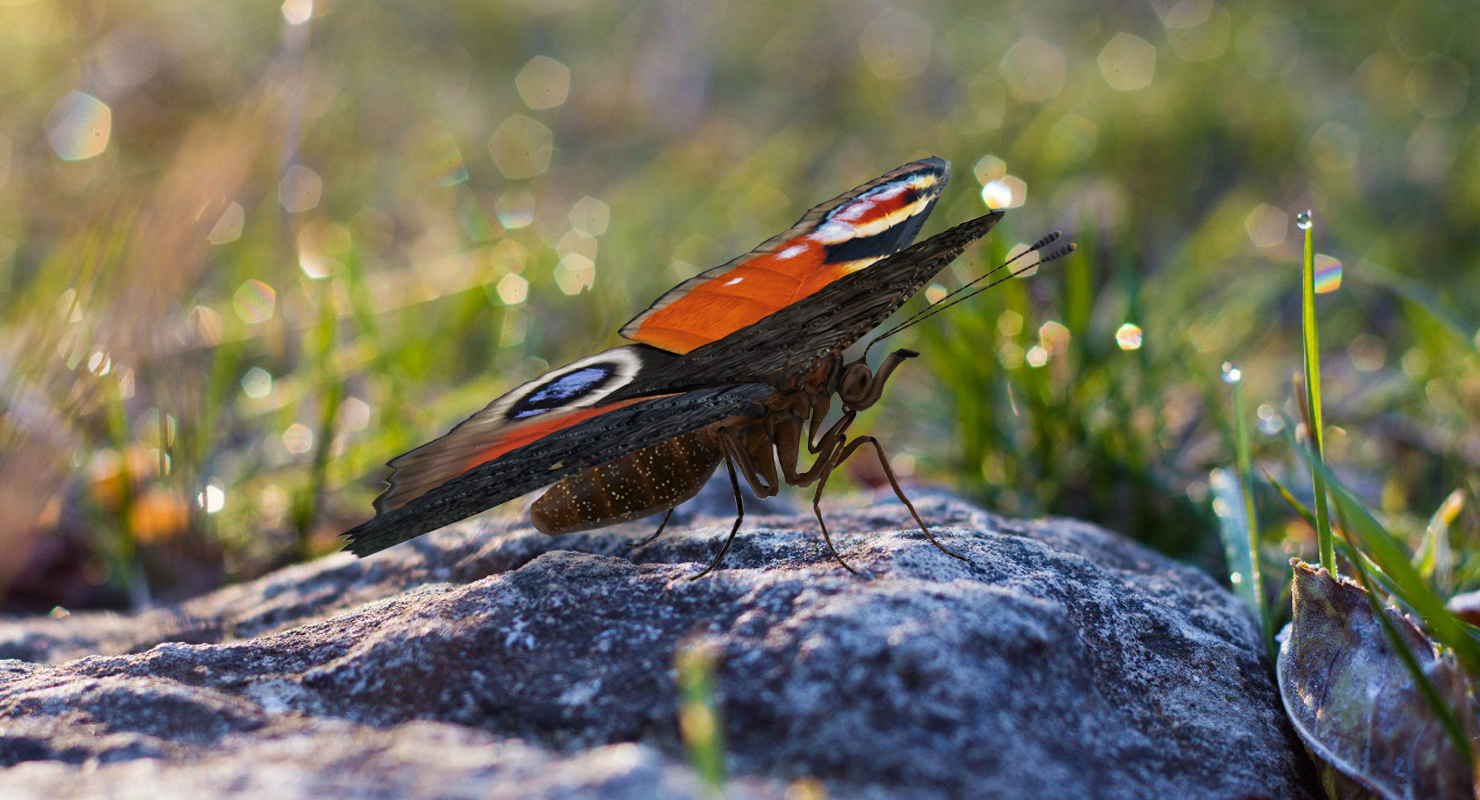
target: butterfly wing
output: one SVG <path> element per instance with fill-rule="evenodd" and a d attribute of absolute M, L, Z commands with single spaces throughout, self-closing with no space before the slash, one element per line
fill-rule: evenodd
<path fill-rule="evenodd" d="M 822 290 L 830 284 L 910 245 L 948 181 L 949 163 L 936 157 L 907 164 L 810 210 L 789 230 L 769 240 L 747 254 L 695 276 L 669 291 L 620 330 L 623 337 L 682 354 L 720 339 Z"/>
<path fill-rule="evenodd" d="M 770 386 L 751 384 L 707 389 L 673 395 L 645 398 L 584 410 L 598 412 L 582 417 L 580 412 L 561 418 L 565 423 L 543 433 L 540 437 L 455 474 L 416 497 L 385 505 L 376 517 L 346 532 L 349 551 L 365 556 L 478 513 L 582 471 L 619 458 L 660 441 L 698 429 L 732 415 L 759 416 L 765 411 L 760 402 L 775 393 Z M 423 463 L 437 463 L 441 460 L 428 457 L 408 467 L 397 467 L 398 476 L 405 470 L 418 471 Z M 412 453 L 437 449 L 446 437 Z"/>
<path fill-rule="evenodd" d="M 535 441 L 544 436 L 610 410 L 610 405 L 596 410 L 597 403 L 644 372 L 653 370 L 672 359 L 672 355 L 653 348 L 639 345 L 615 348 L 551 371 L 508 392 L 440 438 L 394 459 L 388 489 L 374 502 L 377 514 L 394 510 L 477 465 Z"/>
<path fill-rule="evenodd" d="M 833 353 L 841 352 L 891 315 L 970 245 L 990 231 L 1004 214 L 999 210 L 955 227 L 831 283 L 811 295 L 733 333 L 658 365 L 610 394 L 600 402 L 619 402 L 634 397 L 736 383 L 768 383 L 779 387 Z"/>

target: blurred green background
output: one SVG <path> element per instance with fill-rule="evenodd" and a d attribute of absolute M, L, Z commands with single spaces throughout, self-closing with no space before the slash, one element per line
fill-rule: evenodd
<path fill-rule="evenodd" d="M 1063 227 L 1082 249 L 1030 279 L 1012 281 L 889 342 L 921 350 L 859 430 L 879 434 L 914 483 L 942 484 L 1008 513 L 1081 515 L 1220 571 L 1219 500 L 1209 470 L 1233 465 L 1226 361 L 1241 371 L 1258 471 L 1308 494 L 1309 481 L 1279 430 L 1298 415 L 1290 380 L 1301 364 L 1298 210 L 1313 209 L 1325 278 L 1320 295 L 1328 454 L 1341 476 L 1416 546 L 1439 533 L 1456 557 L 1444 591 L 1475 587 L 1479 456 L 1480 138 L 1475 134 L 1479 6 L 1437 2 L 1218 3 L 1207 0 L 1006 3 L 464 2 L 0 0 L 0 610 L 127 605 L 182 596 L 336 548 L 334 534 L 367 516 L 387 459 L 437 435 L 519 381 L 617 342 L 616 328 L 671 286 L 785 229 L 809 207 L 919 156 L 952 161 L 954 177 L 925 234 L 983 213 L 988 201 L 1016 206 L 991 239 L 944 273 L 932 297 L 981 273 L 1017 244 Z M 1266 487 L 1259 489 L 1268 561 L 1314 550 L 1311 529 Z M 863 463 L 850 472 L 855 486 L 879 485 Z"/>

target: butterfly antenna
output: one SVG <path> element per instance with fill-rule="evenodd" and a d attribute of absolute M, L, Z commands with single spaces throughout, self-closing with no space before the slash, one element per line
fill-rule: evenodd
<path fill-rule="evenodd" d="M 1004 282 L 1071 253 L 1076 249 L 1076 244 L 1070 243 L 1061 247 L 1031 264 L 1012 271 L 1007 275 L 964 295 L 962 293 L 1028 255 L 1039 251 L 1058 240 L 1062 235 L 1062 231 L 1055 231 L 1040 239 L 1027 249 L 979 277 L 953 291 L 928 308 L 921 311 L 871 340 L 865 348 L 864 355 L 875 344 L 944 310 Z"/>

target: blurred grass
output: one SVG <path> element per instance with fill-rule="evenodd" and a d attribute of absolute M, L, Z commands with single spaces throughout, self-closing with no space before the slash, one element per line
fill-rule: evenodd
<path fill-rule="evenodd" d="M 1473 89 L 1478 8 L 1441 2 L 1284 4 L 1161 0 L 1148 4 L 907 4 L 528 3 L 86 2 L 0 1 L 0 535 L 3 608 L 109 605 L 188 593 L 334 548 L 333 534 L 368 515 L 385 460 L 438 434 L 518 381 L 617 341 L 615 328 L 672 285 L 781 231 L 808 207 L 922 154 L 950 158 L 956 173 L 925 234 L 983 212 L 981 192 L 1026 194 L 989 243 L 940 276 L 952 288 L 1054 227 L 1072 231 L 1081 251 L 1031 278 L 1011 281 L 890 341 L 925 352 L 865 422 L 918 482 L 943 482 L 1012 514 L 1065 513 L 1096 520 L 1217 571 L 1222 557 L 1207 475 L 1235 460 L 1228 403 L 1216 366 L 1234 359 L 1255 409 L 1254 466 L 1307 498 L 1311 473 L 1277 434 L 1302 357 L 1297 208 L 1321 210 L 1324 249 L 1345 264 L 1342 287 L 1320 299 L 1328 463 L 1409 550 L 1453 554 L 1445 595 L 1480 587 L 1480 517 L 1471 501 L 1436 529 L 1428 519 L 1452 492 L 1480 486 L 1480 357 L 1476 335 L 1480 139 Z M 1256 497 L 1266 564 L 1316 552 L 1313 530 L 1262 484 Z"/>

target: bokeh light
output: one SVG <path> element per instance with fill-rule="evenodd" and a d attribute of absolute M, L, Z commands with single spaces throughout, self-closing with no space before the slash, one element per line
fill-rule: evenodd
<path fill-rule="evenodd" d="M 47 137 L 56 155 L 66 161 L 86 160 L 102 154 L 108 148 L 112 127 L 112 113 L 109 106 L 97 98 L 83 92 L 73 91 L 64 96 L 53 108 L 47 126 Z"/>
<path fill-rule="evenodd" d="M 507 305 L 517 305 L 522 303 L 526 300 L 528 293 L 528 281 L 519 275 L 510 274 L 503 277 L 496 286 L 496 292 L 501 300 Z"/>
<path fill-rule="evenodd" d="M 556 267 L 554 275 L 557 285 L 564 294 L 573 295 L 591 288 L 595 280 L 595 265 L 589 258 L 578 253 L 567 253 Z"/>
<path fill-rule="evenodd" d="M 1021 206 L 1026 202 L 1027 192 L 1027 183 L 1013 175 L 1006 175 L 1002 179 L 990 181 L 984 185 L 980 193 L 983 203 L 990 209 L 1003 209 Z"/>
<path fill-rule="evenodd" d="M 535 200 L 533 194 L 524 190 L 517 190 L 501 194 L 495 204 L 495 211 L 498 221 L 504 228 L 512 230 L 527 227 L 533 223 L 535 214 Z"/>
<path fill-rule="evenodd" d="M 278 198 L 283 209 L 290 213 L 302 213 L 316 208 L 320 202 L 323 185 L 322 179 L 317 172 L 300 164 L 292 164 L 284 172 L 278 185 Z"/>
<path fill-rule="evenodd" d="M 210 483 L 197 495 L 197 505 L 208 514 L 217 514 L 225 508 L 226 498 L 226 493 L 223 487 L 215 483 Z"/>
<path fill-rule="evenodd" d="M 1115 340 L 1120 349 L 1126 351 L 1137 350 L 1141 348 L 1143 341 L 1143 332 L 1141 327 L 1133 323 L 1128 322 L 1121 325 L 1115 332 Z"/>
<path fill-rule="evenodd" d="M 548 169 L 553 151 L 553 134 L 547 126 L 524 115 L 515 114 L 504 120 L 493 133 L 488 142 L 488 149 L 497 167 L 506 178 L 515 179 L 530 178 L 539 175 Z"/>
<path fill-rule="evenodd" d="M 306 425 L 302 423 L 294 423 L 283 433 L 282 440 L 284 448 L 290 453 L 296 455 L 303 455 L 313 449 L 315 438 L 313 431 Z"/>
<path fill-rule="evenodd" d="M 1024 103 L 1044 103 L 1058 96 L 1064 87 L 1067 67 L 1065 55 L 1061 49 L 1038 38 L 1028 37 L 1017 41 L 1004 55 L 999 65 L 1003 80 L 1016 98 Z"/>
<path fill-rule="evenodd" d="M 272 374 L 260 367 L 252 367 L 245 373 L 240 381 L 243 393 L 249 398 L 256 400 L 264 399 L 272 392 L 273 380 Z"/>
<path fill-rule="evenodd" d="M 981 156 L 974 164 L 972 171 L 974 176 L 978 183 L 984 186 L 989 183 L 1000 180 L 1007 175 L 1007 165 L 1004 160 L 994 155 L 989 154 Z"/>
<path fill-rule="evenodd" d="M 1038 265 L 1041 255 L 1041 251 L 1030 251 L 1031 244 L 1021 242 L 1014 245 L 1008 252 L 1007 261 L 1011 263 L 1011 269 L 1020 278 L 1034 277 L 1038 271 Z"/>
<path fill-rule="evenodd" d="M 1453 59 L 1431 55 L 1412 67 L 1405 78 L 1404 87 L 1412 107 L 1422 115 L 1429 118 L 1441 118 L 1455 115 L 1463 109 L 1468 99 L 1470 78 L 1468 70 L 1461 64 Z"/>
<path fill-rule="evenodd" d="M 568 67 L 553 58 L 541 55 L 535 57 L 525 64 L 516 76 L 515 81 L 518 92 L 522 100 L 530 109 L 537 110 L 554 108 L 564 104 L 569 94 L 571 73 Z"/>
<path fill-rule="evenodd" d="M 1249 240 L 1257 247 L 1265 248 L 1277 246 L 1283 243 L 1287 237 L 1290 220 L 1289 215 L 1283 210 L 1267 203 L 1261 203 L 1248 213 L 1244 223 Z"/>
<path fill-rule="evenodd" d="M 245 225 L 245 209 L 238 203 L 233 201 L 226 208 L 206 236 L 209 244 L 218 245 L 226 244 L 237 240 L 241 235 Z"/>
<path fill-rule="evenodd" d="M 270 285 L 258 279 L 249 279 L 240 285 L 233 296 L 232 305 L 239 318 L 247 324 L 258 324 L 266 322 L 273 317 L 276 307 L 276 293 Z"/>
<path fill-rule="evenodd" d="M 1228 10 L 1210 0 L 1180 0 L 1170 6 L 1163 19 L 1168 41 L 1179 57 L 1185 61 L 1194 62 L 1211 60 L 1223 55 L 1228 47 L 1231 31 L 1231 16 Z"/>
<path fill-rule="evenodd" d="M 898 80 L 916 77 L 924 71 L 930 56 L 933 33 L 930 25 L 910 12 L 898 8 L 888 7 L 879 12 L 865 28 L 859 39 L 859 44 L 866 63 L 876 76 L 885 80 Z"/>
<path fill-rule="evenodd" d="M 1317 252 L 1314 257 L 1314 287 L 1316 293 L 1330 293 L 1335 291 L 1341 286 L 1343 275 L 1342 264 L 1337 258 Z"/>
<path fill-rule="evenodd" d="M 1122 32 L 1113 37 L 1100 51 L 1097 61 L 1101 74 L 1112 89 L 1123 92 L 1139 90 L 1149 86 L 1154 78 L 1156 61 L 1156 48 L 1145 40 L 1132 34 Z"/>
<path fill-rule="evenodd" d="M 1073 336 L 1067 326 L 1057 320 L 1050 320 L 1043 323 L 1039 329 L 1039 336 L 1040 342 L 1051 355 L 1059 355 L 1066 352 Z"/>
<path fill-rule="evenodd" d="M 312 19 L 314 11 L 314 0 L 284 0 L 281 9 L 282 16 L 289 25 L 303 25 Z"/>
<path fill-rule="evenodd" d="M 595 197 L 586 196 L 577 201 L 571 208 L 568 218 L 573 228 L 584 232 L 592 236 L 599 236 L 605 233 L 610 223 L 610 206 Z"/>

